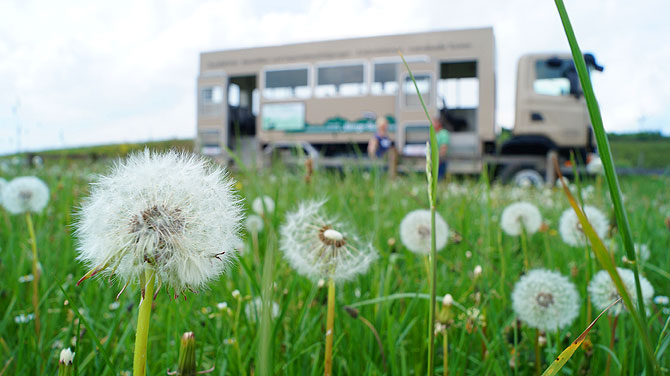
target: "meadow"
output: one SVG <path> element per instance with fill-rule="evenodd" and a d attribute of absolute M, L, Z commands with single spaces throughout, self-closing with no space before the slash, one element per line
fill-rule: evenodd
<path fill-rule="evenodd" d="M 429 291 L 425 257 L 409 252 L 400 239 L 399 224 L 408 212 L 429 207 L 424 174 L 410 175 L 391 179 L 383 172 L 353 169 L 335 172 L 318 171 L 306 182 L 305 172 L 276 166 L 261 171 L 243 170 L 231 173 L 247 214 L 254 199 L 266 195 L 274 199 L 277 207 L 256 236 L 243 229 L 244 243 L 237 264 L 204 290 L 177 298 L 161 291 L 154 302 L 149 339 L 148 374 L 161 374 L 176 368 L 181 334 L 194 331 L 197 342 L 197 361 L 200 371 L 215 367 L 211 375 L 254 374 L 260 362 L 259 353 L 267 356 L 271 374 L 312 375 L 323 373 L 324 341 L 327 292 L 326 284 L 309 280 L 291 268 L 279 250 L 280 229 L 286 214 L 305 200 L 327 198 L 326 210 L 372 244 L 380 255 L 365 274 L 337 285 L 333 371 L 337 375 L 418 375 L 426 373 Z M 541 230 L 527 238 L 530 269 L 544 268 L 560 272 L 576 284 L 581 304 L 578 317 L 564 329 L 545 335 L 540 351 L 542 370 L 585 329 L 598 312 L 587 304 L 587 279 L 600 269 L 589 248 L 565 245 L 558 231 L 559 216 L 570 206 L 562 190 L 502 186 L 477 179 L 452 179 L 438 184 L 437 211 L 450 226 L 448 245 L 437 253 L 437 292 L 440 303 L 444 294 L 452 294 L 453 304 L 445 324 L 448 335 L 447 353 L 443 333 L 436 336 L 435 374 L 444 374 L 444 353 L 448 354 L 449 375 L 530 375 L 536 372 L 534 347 L 536 331 L 519 322 L 511 304 L 511 291 L 524 271 L 522 239 L 505 234 L 500 227 L 500 215 L 508 204 L 525 200 L 538 206 L 544 220 Z M 69 346 L 74 353 L 75 375 L 118 375 L 131 374 L 139 288 L 135 282 L 115 301 L 123 284 L 96 276 L 76 287 L 76 282 L 89 270 L 76 259 L 75 212 L 98 174 L 107 172 L 112 161 L 91 162 L 62 160 L 39 167 L 6 166 L 1 176 L 8 180 L 16 176 L 34 175 L 44 180 L 50 189 L 50 200 L 44 212 L 33 215 L 42 276 L 39 283 L 40 337 L 35 337 L 30 277 L 32 257 L 25 217 L 0 210 L 0 375 L 37 375 L 57 373 L 60 350 Z M 655 296 L 670 296 L 670 204 L 669 177 L 631 177 L 622 177 L 622 189 L 635 242 L 648 245 L 651 257 L 642 263 L 641 271 L 654 287 Z M 599 320 L 584 344 L 561 371 L 564 375 L 604 374 L 610 359 L 610 374 L 638 375 L 644 367 L 643 355 L 631 316 L 624 312 L 615 319 L 608 315 Z M 612 219 L 605 243 L 618 267 L 627 267 L 604 178 L 584 179 L 573 189 L 586 204 L 599 208 Z M 670 366 L 668 333 L 661 334 L 670 312 L 666 298 L 650 303 L 646 320 L 660 365 L 667 370 Z M 262 331 L 254 300 L 261 296 L 264 269 L 271 272 L 271 299 L 276 305 L 270 327 Z M 356 308 L 358 319 L 349 315 L 343 306 Z M 380 344 L 363 319 L 367 320 L 379 334 Z"/>

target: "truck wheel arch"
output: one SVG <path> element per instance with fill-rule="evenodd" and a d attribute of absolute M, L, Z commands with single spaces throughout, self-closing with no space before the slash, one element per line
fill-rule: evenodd
<path fill-rule="evenodd" d="M 546 155 L 549 151 L 557 149 L 557 145 L 550 139 L 545 136 L 537 135 L 524 135 L 520 136 L 515 136 L 502 144 L 500 154 L 503 155 Z"/>

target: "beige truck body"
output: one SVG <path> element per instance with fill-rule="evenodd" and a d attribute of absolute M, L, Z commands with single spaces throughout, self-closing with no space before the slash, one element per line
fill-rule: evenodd
<path fill-rule="evenodd" d="M 450 131 L 449 170 L 453 173 L 478 173 L 496 152 L 495 99 L 495 42 L 492 28 L 478 28 L 302 43 L 201 53 L 198 79 L 197 146 L 203 153 L 228 161 L 230 149 L 246 160 L 258 160 L 262 150 L 274 145 L 305 144 L 323 147 L 350 144 L 363 146 L 374 136 L 376 118 L 387 117 L 390 123 L 390 136 L 401 160 L 411 161 L 423 156 L 429 123 L 399 53 L 405 57 L 418 83 L 429 114 L 437 115 L 445 102 L 448 113 L 462 121 L 463 127 Z M 569 56 L 552 54 L 525 55 L 518 63 L 515 136 L 540 135 L 553 141 L 557 147 L 572 147 L 586 144 L 589 130 L 586 109 L 582 98 L 565 94 L 565 79 L 553 68 L 548 70 L 543 62 L 549 58 L 569 60 Z"/>

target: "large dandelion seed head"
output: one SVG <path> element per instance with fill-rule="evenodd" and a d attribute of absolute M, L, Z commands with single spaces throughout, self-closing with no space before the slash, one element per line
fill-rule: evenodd
<path fill-rule="evenodd" d="M 263 197 L 258 197 L 253 200 L 252 205 L 252 210 L 257 214 L 262 216 L 267 212 L 268 215 L 273 213 L 275 208 L 275 202 L 271 197 L 267 196 L 261 196 Z"/>
<path fill-rule="evenodd" d="M 564 242 L 572 246 L 583 246 L 587 244 L 587 239 L 577 216 L 572 208 L 568 208 L 563 213 L 560 219 L 559 226 L 559 232 Z M 584 213 L 597 235 L 602 239 L 604 239 L 607 233 L 609 226 L 608 218 L 598 209 L 588 205 L 583 208 Z"/>
<path fill-rule="evenodd" d="M 589 284 L 588 289 L 592 302 L 597 309 L 602 311 L 619 298 L 620 296 L 609 274 L 606 270 L 600 270 L 593 278 Z M 632 270 L 621 268 L 616 268 L 633 302 L 637 302 L 637 294 L 635 284 L 634 274 Z M 648 280 L 640 275 L 640 283 L 644 304 L 649 304 L 654 294 L 654 289 Z M 620 301 L 609 310 L 608 314 L 616 316 L 623 312 L 625 308 L 624 304 Z"/>
<path fill-rule="evenodd" d="M 527 235 L 531 235 L 538 231 L 542 223 L 542 217 L 537 207 L 531 203 L 525 202 L 517 202 L 512 204 L 511 204 L 504 209 L 501 216 L 501 227 L 508 235 L 515 236 L 521 235 L 523 229 Z"/>
<path fill-rule="evenodd" d="M 418 254 L 422 254 L 426 255 L 430 253 L 431 247 L 431 214 L 430 210 L 420 209 L 408 213 L 403 219 L 400 224 L 400 237 L 403 244 L 411 251 Z M 435 224 L 436 250 L 439 251 L 446 246 L 449 230 L 448 225 L 439 213 L 436 213 Z"/>
<path fill-rule="evenodd" d="M 223 169 L 210 165 L 202 158 L 177 152 L 153 153 L 147 151 L 130 156 L 127 160 L 116 165 L 110 173 L 92 184 L 91 195 L 84 202 L 78 214 L 77 230 L 79 258 L 93 269 L 89 276 L 104 269 L 105 273 L 114 275 L 127 283 L 140 277 L 148 267 L 155 271 L 159 282 L 165 283 L 179 293 L 186 289 L 195 290 L 201 288 L 210 280 L 218 276 L 236 257 L 235 244 L 239 243 L 238 233 L 242 214 L 238 197 L 233 192 L 232 183 Z"/>
<path fill-rule="evenodd" d="M 49 189 L 45 183 L 40 179 L 34 176 L 25 176 L 16 178 L 7 183 L 1 191 L 2 197 L 0 201 L 6 209 L 8 211 L 13 214 L 20 214 L 26 212 L 41 212 L 47 205 L 49 198 Z"/>
<path fill-rule="evenodd" d="M 530 327 L 549 332 L 553 332 L 570 325 L 578 315 L 580 306 L 579 296 L 573 283 L 560 273 L 542 269 L 536 269 L 523 276 L 516 284 L 512 293 L 513 308 L 519 319 Z"/>
<path fill-rule="evenodd" d="M 324 201 L 309 201 L 300 204 L 297 210 L 288 214 L 285 222 L 280 229 L 280 248 L 289 264 L 297 271 L 315 281 L 324 278 L 332 278 L 337 281 L 351 279 L 358 274 L 366 273 L 371 263 L 377 258 L 377 253 L 370 243 L 361 242 L 356 236 L 345 228 L 343 224 L 326 216 L 323 211 Z"/>

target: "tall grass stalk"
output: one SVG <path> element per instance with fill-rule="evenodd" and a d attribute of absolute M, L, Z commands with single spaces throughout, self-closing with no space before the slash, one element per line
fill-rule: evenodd
<path fill-rule="evenodd" d="M 437 276 L 436 253 L 435 219 L 436 215 L 436 202 L 437 184 L 439 164 L 438 149 L 436 134 L 431 118 L 423 99 L 415 79 L 407 62 L 402 54 L 400 55 L 414 85 L 422 107 L 429 122 L 430 142 L 429 141 L 430 152 L 426 157 L 427 163 L 426 167 L 427 177 L 428 192 L 431 215 L 431 235 L 430 272 L 429 276 L 430 286 L 429 329 L 429 340 L 428 365 L 427 374 L 432 375 L 434 369 L 435 325 L 436 303 L 436 280 Z"/>
<path fill-rule="evenodd" d="M 32 253 L 33 258 L 32 263 L 32 271 L 33 275 L 32 288 L 33 288 L 32 301 L 34 312 L 35 331 L 36 337 L 36 343 L 39 344 L 40 332 L 39 298 L 39 286 L 40 272 L 38 267 L 39 263 L 37 251 L 35 232 L 30 212 L 28 210 L 25 215 L 27 225 L 29 233 Z"/>
<path fill-rule="evenodd" d="M 624 209 L 620 186 L 614 165 L 611 151 L 600 112 L 583 55 L 577 41 L 564 4 L 562 0 L 555 0 L 556 5 L 568 40 L 587 105 L 600 156 L 602 161 L 609 188 L 611 198 L 614 204 L 616 220 L 621 234 L 628 259 L 632 261 L 637 299 L 637 314 L 630 313 L 637 317 L 638 328 L 643 344 L 643 350 L 647 358 L 647 371 L 655 375 L 657 366 L 651 345 L 649 329 L 642 321 L 647 317 L 642 293 L 638 268 L 630 227 L 625 209 Z"/>
<path fill-rule="evenodd" d="M 133 376 L 144 376 L 146 373 L 147 347 L 148 337 L 153 300 L 155 280 L 155 272 L 151 269 L 146 269 L 144 278 L 142 282 L 146 281 L 144 288 L 143 296 L 140 303 L 138 317 L 135 345 L 133 371 Z"/>

